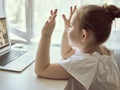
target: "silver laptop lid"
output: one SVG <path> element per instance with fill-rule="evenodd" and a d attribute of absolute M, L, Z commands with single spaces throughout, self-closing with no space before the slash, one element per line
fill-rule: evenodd
<path fill-rule="evenodd" d="M 8 33 L 7 27 L 6 18 L 4 17 L 0 17 L 0 54 L 10 49 L 10 45 L 11 47 Z"/>

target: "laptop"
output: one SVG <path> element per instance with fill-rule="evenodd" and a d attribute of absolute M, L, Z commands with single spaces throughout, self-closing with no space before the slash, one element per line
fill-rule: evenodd
<path fill-rule="evenodd" d="M 20 49 L 16 48 L 12 48 L 11 41 L 10 43 L 8 32 L 7 26 L 6 19 L 7 18 L 3 17 L 1 18 L 0 19 L 0 70 L 6 70 L 11 71 L 20 72 L 22 71 L 30 65 L 34 61 L 34 57 L 30 55 L 29 51 L 25 50 L 21 48 L 22 49 L 18 48 Z"/>

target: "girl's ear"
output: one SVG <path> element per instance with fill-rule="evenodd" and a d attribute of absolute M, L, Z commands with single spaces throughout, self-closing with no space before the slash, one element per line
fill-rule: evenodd
<path fill-rule="evenodd" d="M 87 39 L 88 35 L 88 31 L 84 29 L 82 29 L 82 41 L 85 41 Z"/>

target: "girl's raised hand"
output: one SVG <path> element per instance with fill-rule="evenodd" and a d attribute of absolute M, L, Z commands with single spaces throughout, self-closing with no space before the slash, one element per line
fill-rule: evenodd
<path fill-rule="evenodd" d="M 64 13 L 62 16 L 62 17 L 64 21 L 65 30 L 67 30 L 69 27 L 71 18 L 75 11 L 76 11 L 77 7 L 77 6 L 72 7 L 71 5 L 70 10 L 70 15 L 68 19 L 66 17 Z"/>
<path fill-rule="evenodd" d="M 42 35 L 49 36 L 51 36 L 55 26 L 56 21 L 55 20 L 55 19 L 57 15 L 57 9 L 53 10 L 55 11 L 51 10 L 50 14 L 51 13 L 50 17 L 49 18 L 45 23 L 45 24 L 42 29 Z"/>

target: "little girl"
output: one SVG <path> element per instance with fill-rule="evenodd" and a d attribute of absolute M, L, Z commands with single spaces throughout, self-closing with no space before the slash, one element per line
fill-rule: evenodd
<path fill-rule="evenodd" d="M 55 25 L 56 21 L 55 21 L 57 14 L 57 9 L 53 10 L 51 10 L 51 14 L 49 18 L 45 23 L 45 24 L 42 29 L 42 33 L 40 41 L 38 47 L 35 64 L 35 72 L 37 76 L 45 78 L 56 79 L 69 79 L 68 83 L 65 89 L 66 90 L 120 90 L 120 73 L 113 55 L 112 51 L 102 45 L 108 38 L 111 32 L 111 28 L 112 22 L 115 18 L 119 18 L 120 16 L 120 9 L 113 5 L 108 5 L 110 6 L 104 5 L 105 6 L 92 5 L 88 5 L 77 9 L 76 6 L 70 8 L 70 16 L 68 20 L 64 14 L 62 15 L 64 22 L 65 26 L 65 30 L 63 34 L 61 49 L 61 53 L 63 58 L 63 60 L 59 63 L 50 64 L 50 46 L 51 38 Z"/>

